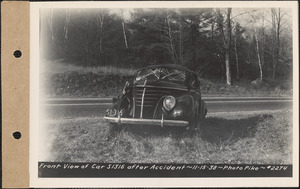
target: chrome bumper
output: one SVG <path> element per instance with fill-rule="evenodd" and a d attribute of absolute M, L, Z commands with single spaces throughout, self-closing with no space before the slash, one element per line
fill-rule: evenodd
<path fill-rule="evenodd" d="M 110 123 L 115 123 L 120 125 L 123 124 L 140 125 L 138 124 L 149 125 L 155 125 L 163 127 L 166 126 L 174 126 L 183 127 L 188 125 L 188 121 L 177 120 L 173 120 L 155 119 L 144 119 L 130 118 L 112 117 L 104 117 L 104 121 L 105 120 Z"/>

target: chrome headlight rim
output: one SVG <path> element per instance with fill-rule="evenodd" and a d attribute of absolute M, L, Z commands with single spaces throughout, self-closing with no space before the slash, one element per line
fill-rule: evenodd
<path fill-rule="evenodd" d="M 170 95 L 169 95 L 165 97 L 163 101 L 163 106 L 165 110 L 169 111 L 173 109 L 175 107 L 176 103 L 176 98 L 174 96 Z"/>

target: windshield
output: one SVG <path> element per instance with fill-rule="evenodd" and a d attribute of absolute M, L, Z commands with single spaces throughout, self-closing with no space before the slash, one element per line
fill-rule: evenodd
<path fill-rule="evenodd" d="M 184 84 L 184 83 L 186 79 L 186 72 L 187 71 L 178 69 L 170 68 L 147 68 L 149 69 L 145 69 L 138 71 L 138 72 L 135 79 L 135 83 L 138 84 L 143 84 L 146 79 L 147 79 L 147 83 L 149 81 L 164 81 L 173 82 L 177 83 Z"/>

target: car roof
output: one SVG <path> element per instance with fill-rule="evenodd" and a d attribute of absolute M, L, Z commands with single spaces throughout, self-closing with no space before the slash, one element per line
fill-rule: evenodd
<path fill-rule="evenodd" d="M 195 74 L 194 72 L 184 66 L 175 64 L 158 64 L 160 65 L 155 65 L 147 66 L 143 68 L 139 69 L 140 70 L 146 69 L 159 68 L 171 68 L 184 70 L 192 73 Z"/>

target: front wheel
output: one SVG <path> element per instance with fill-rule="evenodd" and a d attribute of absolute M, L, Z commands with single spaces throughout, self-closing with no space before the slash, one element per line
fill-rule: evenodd
<path fill-rule="evenodd" d="M 193 132 L 201 130 L 200 129 L 200 120 L 198 115 L 195 115 L 195 117 L 191 122 L 186 128 L 186 130 Z"/>
<path fill-rule="evenodd" d="M 202 127 L 203 121 L 204 120 L 207 113 L 207 109 L 205 104 L 203 100 L 201 100 L 200 106 L 198 111 L 197 114 L 194 119 L 191 125 L 192 128 L 199 133 L 203 132 L 202 131 Z"/>

